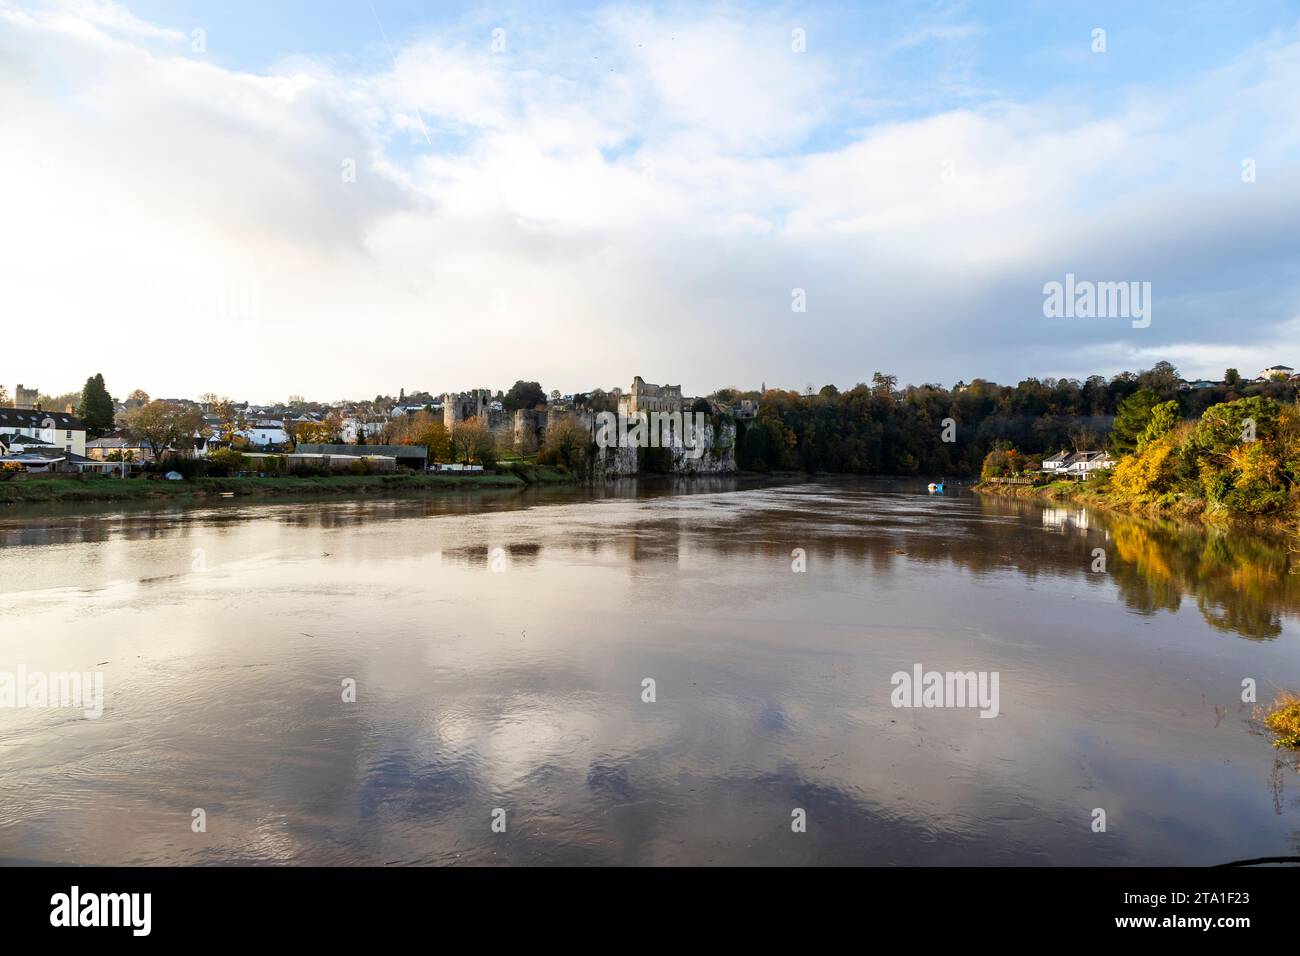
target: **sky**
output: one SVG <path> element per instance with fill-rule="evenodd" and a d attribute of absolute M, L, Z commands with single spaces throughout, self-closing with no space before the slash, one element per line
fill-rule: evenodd
<path fill-rule="evenodd" d="M 114 394 L 329 400 L 538 382 L 564 392 L 625 386 L 637 375 L 699 395 L 720 387 L 849 387 L 883 370 L 905 383 L 1105 374 L 1171 360 L 1189 379 L 1300 362 L 1300 2 L 690 4 L 436 4 L 399 0 L 138 0 L 0 0 L 0 320 L 0 383 L 61 394 L 100 371 Z M 1070 275 L 1093 282 L 1150 282 L 1151 322 L 1045 315 L 1044 286 Z"/>

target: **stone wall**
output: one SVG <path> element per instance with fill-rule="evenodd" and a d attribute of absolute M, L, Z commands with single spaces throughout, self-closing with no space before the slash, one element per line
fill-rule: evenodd
<path fill-rule="evenodd" d="M 696 457 L 690 457 L 695 448 L 688 450 L 681 442 L 680 437 L 668 448 L 669 460 L 667 474 L 678 477 L 734 474 L 736 470 L 735 450 L 736 428 L 735 423 L 724 417 L 716 430 L 711 422 L 706 425 L 701 439 L 705 449 Z M 631 446 L 597 448 L 596 457 L 595 477 L 607 479 L 631 477 L 641 474 L 641 456 L 637 447 Z"/>

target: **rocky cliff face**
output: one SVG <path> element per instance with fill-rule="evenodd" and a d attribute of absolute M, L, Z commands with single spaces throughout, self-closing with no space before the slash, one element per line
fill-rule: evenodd
<path fill-rule="evenodd" d="M 668 474 L 675 476 L 718 475 L 732 474 L 736 471 L 735 452 L 736 430 L 734 423 L 724 420 L 716 431 L 712 424 L 706 424 L 702 438 L 703 452 L 696 457 L 691 457 L 690 451 L 679 443 L 665 450 L 669 456 Z M 624 446 L 598 449 L 595 472 L 597 478 L 610 479 L 635 476 L 642 473 L 637 447 Z"/>

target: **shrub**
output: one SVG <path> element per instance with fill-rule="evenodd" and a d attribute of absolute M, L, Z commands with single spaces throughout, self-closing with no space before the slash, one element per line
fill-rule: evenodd
<path fill-rule="evenodd" d="M 1272 706 L 1263 718 L 1264 725 L 1275 735 L 1273 743 L 1275 747 L 1300 748 L 1300 696 L 1284 693 L 1275 700 Z"/>
<path fill-rule="evenodd" d="M 985 456 L 981 469 L 981 477 L 985 479 L 1000 477 L 1009 477 L 1024 471 L 1026 461 L 1023 455 L 1012 447 L 996 447 Z"/>
<path fill-rule="evenodd" d="M 1111 485 L 1121 493 L 1145 500 L 1149 500 L 1173 490 L 1179 459 L 1177 443 L 1173 437 L 1168 435 L 1144 445 L 1139 451 L 1123 458 L 1114 466 Z"/>
<path fill-rule="evenodd" d="M 210 453 L 208 457 L 208 474 L 215 476 L 228 476 L 243 470 L 245 466 L 243 457 L 239 452 L 232 449 L 225 449 Z"/>

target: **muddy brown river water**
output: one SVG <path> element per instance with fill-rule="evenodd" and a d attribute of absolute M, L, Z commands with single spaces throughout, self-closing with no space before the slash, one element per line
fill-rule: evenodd
<path fill-rule="evenodd" d="M 0 511 L 0 673 L 102 673 L 102 716 L 70 707 L 0 706 L 0 860 L 10 863 L 619 864 L 1203 864 L 1300 852 L 1300 778 L 1252 725 L 1242 681 L 1255 680 L 1261 702 L 1300 683 L 1300 579 L 1287 543 L 956 492 L 931 497 L 920 483 L 863 481 L 748 488 L 722 480 L 685 487 L 449 494 L 417 499 L 19 509 Z M 970 707 L 894 707 L 894 674 L 922 671 L 997 674 L 997 717 Z"/>

